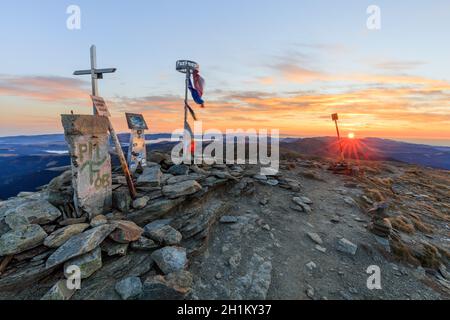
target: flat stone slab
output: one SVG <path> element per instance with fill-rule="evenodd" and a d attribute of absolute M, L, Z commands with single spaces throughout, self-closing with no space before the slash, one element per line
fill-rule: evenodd
<path fill-rule="evenodd" d="M 139 176 L 137 180 L 137 184 L 145 184 L 150 186 L 159 187 L 161 183 L 162 174 L 161 169 L 162 168 L 158 165 L 154 166 L 144 168 L 143 173 Z"/>
<path fill-rule="evenodd" d="M 172 273 L 166 276 L 156 275 L 158 276 L 152 276 L 146 279 L 143 286 L 142 300 L 182 300 L 191 290 L 193 282 L 193 278 L 191 273 L 183 270 L 178 272 Z"/>
<path fill-rule="evenodd" d="M 84 231 L 89 227 L 89 224 L 84 223 L 82 224 L 78 224 L 70 225 L 66 227 L 59 229 L 51 234 L 45 239 L 44 244 L 46 246 L 50 248 L 57 248 L 64 244 L 64 243 L 72 237 L 83 232 Z"/>
<path fill-rule="evenodd" d="M 29 225 L 16 230 L 13 230 L 1 236 L 0 241 L 0 256 L 12 255 L 17 254 L 36 247 L 42 244 L 44 240 L 47 236 L 47 233 L 39 225 L 33 224 L 34 225 Z"/>
<path fill-rule="evenodd" d="M 67 281 L 65 280 L 60 280 L 40 299 L 43 300 L 52 301 L 54 300 L 59 301 L 63 301 L 70 300 L 73 295 L 75 292 L 75 290 L 71 290 L 67 288 Z"/>
<path fill-rule="evenodd" d="M 113 225 L 106 224 L 89 230 L 75 236 L 71 238 L 55 251 L 47 260 L 46 265 L 49 268 L 58 265 L 67 261 L 75 257 L 82 255 L 91 251 L 98 247 L 100 244 L 116 227 Z"/>
<path fill-rule="evenodd" d="M 186 249 L 181 247 L 165 247 L 152 253 L 151 257 L 155 262 L 164 274 L 168 274 L 182 270 L 186 269 L 187 262 L 187 258 Z"/>
<path fill-rule="evenodd" d="M 227 224 L 233 224 L 238 222 L 238 218 L 235 216 L 228 216 L 230 215 L 221 217 L 220 222 L 220 223 Z"/>
<path fill-rule="evenodd" d="M 144 231 L 144 230 L 131 221 L 120 220 L 118 221 L 113 221 L 111 224 L 117 228 L 108 236 L 113 240 L 119 243 L 126 244 L 131 242 L 136 241 L 140 238 Z"/>
<path fill-rule="evenodd" d="M 54 221 L 61 216 L 61 212 L 55 207 L 46 200 L 39 200 L 37 201 L 29 201 L 9 210 L 6 214 L 5 219 L 6 225 L 7 223 L 10 228 L 15 229 L 26 225 L 33 224 L 46 224 Z"/>
<path fill-rule="evenodd" d="M 65 263 L 64 268 L 65 272 L 71 266 L 76 266 L 80 268 L 81 274 L 81 279 L 85 279 L 89 277 L 102 267 L 102 257 L 100 248 L 96 248 L 91 252 L 70 260 Z"/>
<path fill-rule="evenodd" d="M 144 229 L 144 235 L 149 238 L 161 244 L 170 245 L 176 245 L 180 243 L 182 239 L 182 234 L 168 224 L 160 225 L 154 223 L 147 225 Z"/>
<path fill-rule="evenodd" d="M 358 247 L 357 245 L 344 238 L 340 239 L 338 241 L 337 247 L 338 251 L 352 255 L 355 255 L 357 251 Z"/>
<path fill-rule="evenodd" d="M 132 249 L 137 250 L 153 250 L 159 247 L 159 245 L 152 240 L 142 236 L 136 241 L 131 243 L 130 245 Z"/>
<path fill-rule="evenodd" d="M 172 199 L 193 194 L 201 190 L 202 189 L 201 185 L 197 182 L 193 180 L 188 180 L 190 181 L 185 181 L 177 184 L 169 185 L 164 186 L 162 190 L 163 195 L 164 195 L 169 198 Z"/>

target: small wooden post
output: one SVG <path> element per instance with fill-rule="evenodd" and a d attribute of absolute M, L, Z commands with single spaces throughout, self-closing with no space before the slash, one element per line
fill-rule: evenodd
<path fill-rule="evenodd" d="M 338 123 L 337 123 L 339 119 L 337 113 L 333 114 L 332 115 L 332 119 L 335 123 L 337 134 L 340 149 L 340 153 L 341 161 L 343 162 L 345 161 L 342 144 L 340 136 L 339 128 L 338 127 Z"/>

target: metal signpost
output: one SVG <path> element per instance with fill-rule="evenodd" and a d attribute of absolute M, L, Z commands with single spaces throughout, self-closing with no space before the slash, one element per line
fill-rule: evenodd
<path fill-rule="evenodd" d="M 182 73 L 186 74 L 185 83 L 185 89 L 184 112 L 184 127 L 185 133 L 184 146 L 185 146 L 184 150 L 189 150 L 192 152 L 193 143 L 194 139 L 191 129 L 188 122 L 188 91 L 190 78 L 193 71 L 199 68 L 198 63 L 188 60 L 180 60 L 176 62 L 176 70 Z M 191 136 L 191 141 L 186 141 L 186 131 L 188 131 Z"/>

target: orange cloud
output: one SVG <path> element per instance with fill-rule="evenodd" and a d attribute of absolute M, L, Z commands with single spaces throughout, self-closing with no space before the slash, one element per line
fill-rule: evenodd
<path fill-rule="evenodd" d="M 0 76 L 0 96 L 8 96 L 23 97 L 43 101 L 63 101 L 86 98 L 86 82 L 76 79 L 54 76 L 4 76 Z"/>

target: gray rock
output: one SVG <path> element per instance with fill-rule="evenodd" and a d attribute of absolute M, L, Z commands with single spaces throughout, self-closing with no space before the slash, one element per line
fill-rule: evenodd
<path fill-rule="evenodd" d="M 64 270 L 67 270 L 71 266 L 79 266 L 81 273 L 81 279 L 85 279 L 89 277 L 102 267 L 102 257 L 100 248 L 96 248 L 91 252 L 70 260 L 64 264 Z M 66 274 L 66 278 L 70 275 Z"/>
<path fill-rule="evenodd" d="M 136 241 L 131 243 L 130 245 L 132 249 L 137 250 L 151 250 L 155 249 L 159 247 L 159 245 L 152 240 L 142 236 Z"/>
<path fill-rule="evenodd" d="M 125 256 L 127 253 L 128 248 L 129 244 L 123 244 L 108 240 L 107 238 L 106 240 L 102 242 L 100 246 L 102 251 L 107 252 L 105 253 L 109 256 Z"/>
<path fill-rule="evenodd" d="M 165 196 L 171 199 L 193 194 L 197 192 L 202 189 L 201 185 L 197 182 L 193 180 L 189 180 L 191 181 L 187 181 L 176 184 L 171 185 L 167 185 L 163 187 L 162 191 Z"/>
<path fill-rule="evenodd" d="M 144 208 L 131 213 L 126 217 L 131 220 L 140 225 L 142 225 L 148 222 L 162 217 L 179 205 L 186 199 L 182 197 L 175 199 L 165 199 L 157 200 L 149 204 Z"/>
<path fill-rule="evenodd" d="M 151 257 L 152 257 L 154 261 L 165 275 L 166 274 L 186 269 L 187 261 L 186 249 L 181 247 L 165 247 L 152 253 Z"/>
<path fill-rule="evenodd" d="M 115 226 L 117 228 L 108 237 L 115 241 L 119 243 L 126 244 L 131 242 L 136 241 L 140 238 L 144 230 L 137 225 L 133 221 L 123 220 L 111 221 L 111 225 Z"/>
<path fill-rule="evenodd" d="M 163 225 L 152 223 L 144 227 L 144 235 L 160 244 L 171 245 L 176 245 L 180 243 L 182 239 L 182 234 L 168 224 Z"/>
<path fill-rule="evenodd" d="M 269 185 L 272 186 L 277 186 L 279 183 L 279 181 L 275 179 L 269 179 L 265 182 Z"/>
<path fill-rule="evenodd" d="M 47 268 L 49 268 L 63 263 L 75 257 L 82 255 L 91 251 L 98 247 L 103 241 L 116 227 L 108 224 L 88 230 L 71 238 L 55 251 L 48 259 L 46 263 Z"/>
<path fill-rule="evenodd" d="M 168 171 L 168 173 L 169 173 L 176 176 L 183 175 L 187 175 L 189 171 L 189 167 L 185 165 L 181 164 L 182 165 L 175 165 L 171 167 Z"/>
<path fill-rule="evenodd" d="M 194 173 L 193 174 L 177 176 L 174 176 L 172 177 L 167 180 L 167 184 L 176 184 L 181 182 L 193 180 L 198 181 L 204 180 L 205 176 Z"/>
<path fill-rule="evenodd" d="M 323 240 L 321 238 L 317 233 L 309 232 L 307 234 L 311 240 L 315 242 L 317 244 L 321 245 L 323 244 Z"/>
<path fill-rule="evenodd" d="M 308 205 L 312 205 L 313 204 L 312 199 L 311 201 L 308 197 L 302 196 L 300 198 L 303 203 Z"/>
<path fill-rule="evenodd" d="M 142 283 L 139 277 L 128 277 L 116 283 L 115 288 L 116 292 L 120 295 L 123 300 L 127 300 L 138 299 L 141 295 L 143 291 L 143 288 Z"/>
<path fill-rule="evenodd" d="M 145 167 L 142 174 L 138 177 L 137 182 L 137 184 L 143 184 L 148 185 L 154 187 L 158 187 L 161 185 L 161 181 L 162 175 L 161 168 L 158 164 L 157 166 Z"/>
<path fill-rule="evenodd" d="M 44 240 L 47 236 L 47 233 L 38 225 L 33 224 L 9 232 L 0 237 L 0 256 L 12 255 L 26 251 L 26 250 L 34 248 L 42 244 Z"/>
<path fill-rule="evenodd" d="M 227 224 L 237 223 L 238 222 L 238 218 L 235 216 L 223 216 L 222 218 L 221 216 L 220 223 Z"/>
<path fill-rule="evenodd" d="M 20 227 L 31 224 L 46 224 L 54 221 L 61 216 L 61 212 L 55 207 L 46 200 L 38 200 L 36 201 L 28 201 L 15 208 L 10 209 L 6 214 L 5 221 L 11 229 L 21 228 Z"/>
<path fill-rule="evenodd" d="M 28 286 L 35 286 L 38 281 L 47 276 L 51 274 L 56 268 L 46 268 L 44 262 L 37 264 L 29 264 L 22 268 L 14 272 L 7 274 L 5 274 L 0 277 L 0 291 L 5 290 L 9 290 L 11 291 L 24 289 Z"/>
<path fill-rule="evenodd" d="M 311 271 L 312 271 L 317 268 L 317 265 L 312 261 L 308 263 L 307 262 L 306 267 Z"/>
<path fill-rule="evenodd" d="M 185 298 L 185 297 L 191 290 L 193 282 L 193 278 L 191 273 L 187 271 L 182 270 L 174 273 L 171 273 L 166 276 L 156 275 L 158 276 L 152 276 L 146 279 L 143 286 L 143 294 L 142 298 L 146 300 L 180 300 Z"/>
<path fill-rule="evenodd" d="M 95 217 L 90 221 L 90 226 L 93 228 L 97 227 L 101 225 L 107 224 L 108 222 L 107 218 L 103 215 L 99 215 Z"/>
<path fill-rule="evenodd" d="M 259 181 L 267 181 L 267 177 L 266 175 L 256 174 L 258 175 L 254 175 L 253 178 Z"/>
<path fill-rule="evenodd" d="M 309 213 L 313 212 L 312 211 L 311 207 L 307 204 L 303 202 L 302 198 L 298 197 L 294 197 L 292 200 L 294 203 L 302 208 L 304 212 Z"/>
<path fill-rule="evenodd" d="M 124 213 L 128 213 L 130 209 L 132 202 L 132 200 L 128 189 L 124 187 L 121 187 L 121 188 L 114 190 L 112 194 L 113 204 L 114 208 L 115 208 Z"/>
<path fill-rule="evenodd" d="M 70 300 L 73 295 L 75 292 L 75 290 L 71 290 L 67 288 L 67 280 L 60 280 L 40 299 L 43 300 L 59 300 L 61 301 Z"/>
<path fill-rule="evenodd" d="M 337 250 L 341 252 L 350 254 L 351 255 L 355 255 L 357 251 L 358 247 L 357 245 L 344 238 L 339 239 L 337 249 Z"/>
<path fill-rule="evenodd" d="M 133 201 L 133 208 L 137 209 L 141 209 L 145 207 L 150 200 L 150 198 L 146 196 L 142 197 L 137 199 Z"/>
<path fill-rule="evenodd" d="M 89 227 L 89 224 L 73 224 L 75 225 L 70 225 L 66 227 L 59 229 L 51 234 L 45 239 L 44 244 L 46 246 L 50 248 L 57 248 L 64 244 L 64 243 L 72 237 L 83 232 L 84 231 Z"/>

